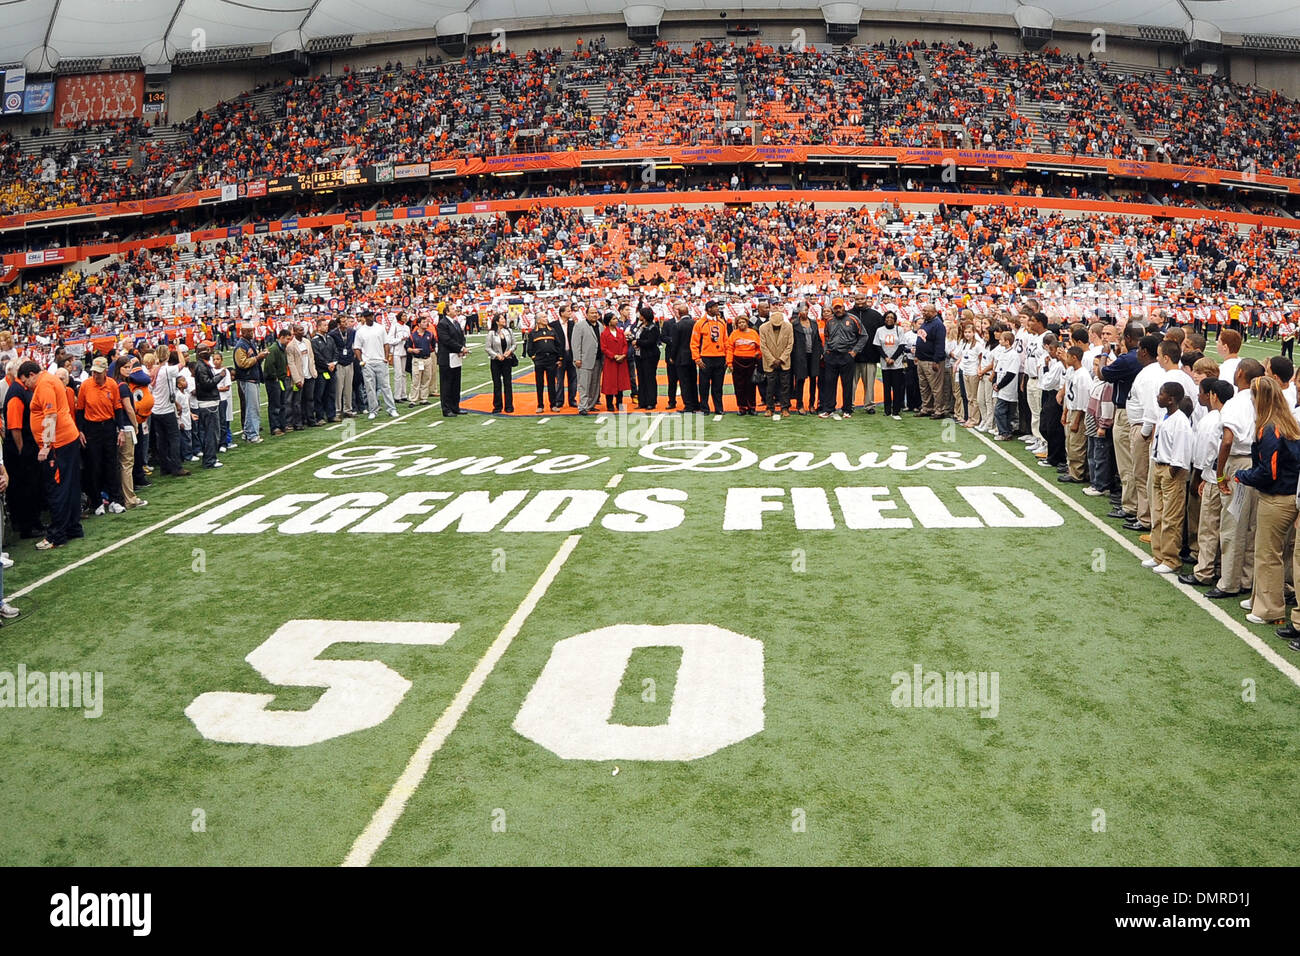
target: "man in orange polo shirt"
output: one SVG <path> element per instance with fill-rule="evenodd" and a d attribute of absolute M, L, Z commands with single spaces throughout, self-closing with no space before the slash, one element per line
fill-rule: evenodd
<path fill-rule="evenodd" d="M 119 386 L 107 377 L 108 360 L 100 355 L 92 361 L 90 376 L 81 385 L 77 393 L 77 423 L 82 434 L 85 451 L 83 465 L 86 470 L 85 486 L 96 516 L 108 511 L 118 515 L 126 510 L 121 500 L 118 446 L 123 439 L 118 429 L 124 416 Z"/>
<path fill-rule="evenodd" d="M 37 455 L 51 517 L 46 537 L 35 546 L 39 550 L 46 550 L 63 545 L 70 539 L 84 537 L 80 521 L 80 507 L 81 435 L 68 402 L 66 387 L 51 373 L 42 371 L 37 363 L 27 360 L 18 368 L 18 379 L 32 394 L 30 413 L 31 429 L 39 448 Z"/>

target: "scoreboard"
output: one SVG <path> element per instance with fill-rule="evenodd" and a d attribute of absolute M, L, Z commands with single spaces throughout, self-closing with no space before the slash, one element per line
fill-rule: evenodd
<path fill-rule="evenodd" d="M 314 171 L 299 175 L 299 184 L 301 188 L 309 190 L 326 190 L 362 184 L 366 181 L 363 169 L 356 167 Z"/>

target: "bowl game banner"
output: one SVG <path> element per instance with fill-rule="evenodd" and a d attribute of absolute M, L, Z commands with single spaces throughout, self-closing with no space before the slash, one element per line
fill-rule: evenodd
<path fill-rule="evenodd" d="M 58 77 L 56 88 L 56 124 L 61 125 L 73 125 L 83 122 L 96 122 L 108 119 L 139 118 L 142 114 L 144 87 L 144 74 L 140 72 L 108 73 L 66 76 Z"/>

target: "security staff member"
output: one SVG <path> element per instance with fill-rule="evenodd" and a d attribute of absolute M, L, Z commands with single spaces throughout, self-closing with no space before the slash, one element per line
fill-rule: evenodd
<path fill-rule="evenodd" d="M 698 383 L 700 410 L 709 414 L 709 394 L 713 397 L 713 414 L 723 414 L 723 393 L 727 363 L 727 352 L 728 328 L 722 317 L 720 303 L 711 299 L 705 306 L 706 317 L 694 323 L 690 341 L 692 358 L 699 370 Z"/>
<path fill-rule="evenodd" d="M 535 383 L 537 398 L 537 412 L 543 411 L 544 384 L 550 412 L 557 412 L 562 403 L 556 374 L 558 364 L 562 357 L 561 344 L 551 324 L 538 324 L 536 328 L 528 334 L 525 340 L 525 354 L 531 357 L 534 365 Z"/>
<path fill-rule="evenodd" d="M 107 510 L 117 513 L 124 512 L 120 489 L 120 471 L 118 460 L 119 428 L 126 423 L 118 385 L 107 378 L 108 360 L 101 355 L 93 360 L 91 376 L 83 382 L 77 393 L 76 406 L 76 421 L 85 440 L 86 491 L 95 514 L 103 514 Z"/>
<path fill-rule="evenodd" d="M 50 522 L 46 537 L 35 545 L 38 550 L 47 550 L 66 544 L 69 539 L 85 537 L 80 520 L 81 511 L 80 490 L 81 458 L 80 433 L 68 402 L 68 393 L 61 381 L 51 373 L 42 372 L 37 362 L 27 361 L 18 368 L 18 378 L 32 394 L 31 411 L 31 428 L 38 444 L 37 456 L 50 512 Z"/>

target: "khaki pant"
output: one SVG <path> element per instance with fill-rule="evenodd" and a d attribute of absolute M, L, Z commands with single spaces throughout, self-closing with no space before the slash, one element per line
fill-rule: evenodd
<path fill-rule="evenodd" d="M 1152 462 L 1153 490 L 1159 502 L 1157 511 L 1158 517 L 1153 525 L 1151 534 L 1152 556 L 1158 563 L 1178 570 L 1183 565 L 1180 559 L 1185 511 L 1186 475 L 1174 476 L 1172 466 Z"/>
<path fill-rule="evenodd" d="M 1296 521 L 1297 511 L 1295 496 L 1290 494 L 1276 495 L 1257 494 L 1255 542 L 1255 573 L 1252 597 L 1252 613 L 1266 621 L 1276 621 L 1285 618 L 1284 582 L 1286 571 L 1284 561 L 1286 540 Z"/>
<path fill-rule="evenodd" d="M 944 363 L 939 362 L 917 361 L 918 379 L 922 398 L 921 413 L 929 415 L 947 412 L 943 404 L 944 380 L 946 373 Z"/>
<path fill-rule="evenodd" d="M 1079 423 L 1078 431 L 1070 431 L 1070 422 L 1073 413 L 1068 413 L 1065 429 L 1066 450 L 1070 476 L 1079 480 L 1083 480 L 1085 473 L 1087 438 L 1083 422 Z"/>
<path fill-rule="evenodd" d="M 1254 546 L 1256 515 L 1255 500 L 1257 496 L 1254 489 L 1230 480 L 1231 496 L 1223 497 L 1220 522 L 1221 560 L 1221 573 L 1218 586 L 1221 591 L 1233 592 L 1251 589 L 1254 572 Z M 1248 469 L 1251 465 L 1250 456 L 1229 456 L 1224 473 L 1232 477 L 1238 469 Z M 1239 513 L 1234 515 L 1230 509 L 1231 500 L 1239 494 L 1245 497 Z"/>
<path fill-rule="evenodd" d="M 1041 442 L 1043 438 L 1041 430 L 1041 420 L 1043 400 L 1042 389 L 1038 386 L 1038 378 L 1029 378 L 1026 383 L 1026 398 L 1031 414 L 1031 433 L 1036 441 Z"/>
<path fill-rule="evenodd" d="M 134 492 L 133 470 L 134 466 L 135 433 L 123 433 L 126 437 L 118 447 L 118 457 L 122 503 L 128 509 L 137 507 L 141 500 Z"/>
<path fill-rule="evenodd" d="M 980 378 L 976 375 L 962 375 L 962 381 L 964 385 L 969 413 L 969 419 L 973 426 L 979 424 L 983 421 L 979 398 Z"/>
<path fill-rule="evenodd" d="M 1129 514 L 1136 514 L 1136 488 L 1133 481 L 1133 459 L 1127 414 L 1125 409 L 1117 409 L 1111 433 L 1113 446 L 1122 487 L 1122 510 Z"/>
<path fill-rule="evenodd" d="M 353 385 L 355 370 L 357 362 L 347 365 L 337 365 L 334 378 L 335 398 L 335 417 L 341 417 L 346 413 L 353 413 Z"/>
<path fill-rule="evenodd" d="M 433 381 L 433 374 L 436 363 L 433 358 L 412 358 L 412 392 L 410 402 L 417 403 L 429 400 Z"/>
<path fill-rule="evenodd" d="M 1211 583 L 1217 580 L 1217 568 L 1220 557 L 1221 496 L 1217 486 L 1213 481 L 1205 481 L 1199 509 L 1198 542 L 1199 547 L 1196 565 L 1193 572 L 1198 581 L 1205 583 Z"/>
<path fill-rule="evenodd" d="M 1135 490 L 1135 513 L 1139 523 L 1146 527 L 1151 527 L 1150 476 L 1150 438 L 1142 436 L 1142 425 L 1129 424 L 1129 431 L 1132 466 L 1132 479 Z M 1127 498 L 1127 485 L 1124 493 Z"/>
<path fill-rule="evenodd" d="M 978 392 L 978 401 L 980 413 L 979 423 L 990 429 L 994 427 L 994 393 L 993 384 L 986 376 L 979 379 Z"/>
<path fill-rule="evenodd" d="M 1201 504 L 1201 500 L 1195 493 L 1194 486 L 1199 477 L 1199 470 L 1193 469 L 1191 473 L 1191 479 L 1187 492 L 1187 504 L 1185 522 L 1185 533 L 1187 541 L 1187 549 L 1194 563 L 1199 557 L 1199 527 Z"/>

